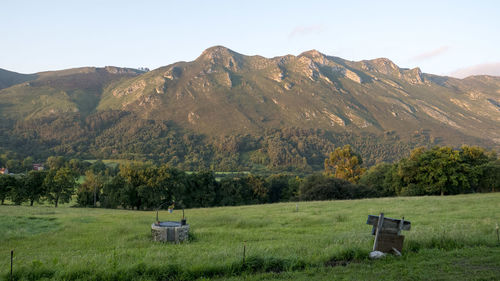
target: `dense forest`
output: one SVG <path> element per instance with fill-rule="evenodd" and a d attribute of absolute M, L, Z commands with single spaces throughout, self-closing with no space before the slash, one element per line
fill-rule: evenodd
<path fill-rule="evenodd" d="M 175 201 L 178 205 L 186 208 L 254 204 L 281 202 L 301 200 L 319 200 L 348 199 L 389 196 L 428 195 L 445 195 L 480 192 L 494 192 L 500 190 L 500 161 L 495 153 L 479 147 L 464 146 L 458 150 L 450 147 L 418 148 L 413 150 L 410 156 L 392 164 L 383 163 L 375 165 L 367 169 L 363 165 L 362 157 L 353 150 L 350 145 L 334 149 L 324 161 L 324 172 L 301 177 L 288 173 L 280 173 L 267 176 L 252 174 L 243 174 L 217 178 L 214 172 L 207 170 L 194 173 L 188 173 L 165 164 L 157 165 L 151 163 L 127 164 L 114 167 L 105 164 L 101 161 L 90 162 L 74 159 L 68 160 L 63 157 L 49 157 L 46 162 L 47 169 L 42 171 L 33 171 L 11 175 L 0 175 L 0 198 L 2 205 L 6 199 L 18 204 L 47 201 L 57 206 L 59 202 L 69 202 L 75 193 L 79 206 L 96 206 L 108 208 L 123 208 L 143 210 L 153 209 L 166 201 Z M 29 157 L 18 164 L 27 169 L 31 162 Z M 81 184 L 77 184 L 76 179 L 84 173 L 85 179 Z"/>
<path fill-rule="evenodd" d="M 368 166 L 383 162 L 394 162 L 407 155 L 411 149 L 421 146 L 432 146 L 440 143 L 440 139 L 431 137 L 427 131 L 417 131 L 412 135 L 403 140 L 393 132 L 387 132 L 382 135 L 370 133 L 334 132 L 317 129 L 300 129 L 296 128 L 268 129 L 258 135 L 236 135 L 211 137 L 190 132 L 177 126 L 172 122 L 141 119 L 133 113 L 121 111 L 103 111 L 88 116 L 84 118 L 76 113 L 20 121 L 4 120 L 0 125 L 0 154 L 8 154 L 10 159 L 23 159 L 29 156 L 39 162 L 53 155 L 82 159 L 122 159 L 142 161 L 150 161 L 158 165 L 165 164 L 186 171 L 212 170 L 217 171 L 272 171 L 276 172 L 289 171 L 299 171 L 308 173 L 322 170 L 324 158 L 337 147 L 349 144 L 361 155 Z"/>

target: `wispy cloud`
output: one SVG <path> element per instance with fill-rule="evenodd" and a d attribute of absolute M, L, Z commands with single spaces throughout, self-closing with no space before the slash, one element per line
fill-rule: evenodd
<path fill-rule="evenodd" d="M 300 26 L 296 26 L 289 34 L 289 38 L 291 38 L 299 36 L 303 36 L 313 34 L 317 34 L 322 32 L 326 29 L 324 25 L 309 25 L 307 26 L 304 25 Z"/>
<path fill-rule="evenodd" d="M 447 52 L 450 48 L 449 46 L 442 46 L 438 48 L 433 50 L 422 53 L 415 56 L 410 59 L 411 61 L 415 61 L 419 62 L 427 60 L 438 56 L 443 54 Z"/>
<path fill-rule="evenodd" d="M 500 62 L 496 62 L 492 63 L 488 63 L 475 65 L 468 67 L 459 69 L 449 73 L 450 76 L 458 78 L 464 78 L 468 76 L 475 75 L 485 75 L 500 76 Z"/>

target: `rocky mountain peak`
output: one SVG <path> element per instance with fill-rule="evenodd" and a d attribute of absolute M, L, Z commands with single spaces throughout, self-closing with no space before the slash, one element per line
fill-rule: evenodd
<path fill-rule="evenodd" d="M 223 46 L 215 46 L 209 48 L 202 52 L 202 54 L 195 61 L 202 61 L 207 62 L 213 65 L 220 64 L 229 69 L 235 71 L 239 68 L 242 61 L 242 55 L 231 50 Z"/>
<path fill-rule="evenodd" d="M 322 53 L 314 49 L 302 53 L 298 56 L 299 58 L 302 57 L 306 57 L 315 62 L 321 64 L 326 64 L 328 60 L 326 56 Z"/>
<path fill-rule="evenodd" d="M 202 53 L 198 58 L 197 60 L 202 59 L 221 59 L 225 57 L 229 57 L 234 56 L 239 54 L 223 46 L 214 46 L 209 48 L 208 48 L 202 52 Z"/>
<path fill-rule="evenodd" d="M 362 61 L 362 66 L 365 70 L 377 72 L 388 75 L 393 74 L 399 74 L 400 69 L 399 68 L 395 63 L 390 60 L 386 58 L 378 58 L 376 59 L 370 60 L 366 60 Z"/>
<path fill-rule="evenodd" d="M 105 66 L 103 70 L 111 74 L 139 74 L 144 72 L 136 69 L 124 68 L 112 66 Z"/>
<path fill-rule="evenodd" d="M 317 57 L 322 57 L 325 55 L 323 54 L 317 50 L 315 49 L 311 49 L 313 50 L 306 51 L 300 54 L 299 56 L 307 56 L 312 58 Z"/>
<path fill-rule="evenodd" d="M 407 70 L 404 71 L 404 79 L 411 84 L 420 84 L 424 82 L 424 78 L 423 77 L 422 72 L 419 67 L 415 67 L 415 68 Z"/>

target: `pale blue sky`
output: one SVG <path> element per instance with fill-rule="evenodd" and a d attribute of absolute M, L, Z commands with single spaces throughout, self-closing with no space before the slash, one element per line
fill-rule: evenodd
<path fill-rule="evenodd" d="M 420 67 L 426 73 L 448 74 L 458 69 L 485 64 L 500 64 L 500 1 L 270 1 L 190 1 L 186 0 L 168 1 L 146 1 L 48 0 L 42 1 L 0 0 L 0 68 L 25 73 L 85 66 L 99 66 L 148 67 L 152 69 L 182 60 L 187 61 L 193 60 L 206 48 L 216 45 L 222 45 L 242 54 L 251 55 L 257 54 L 270 57 L 288 54 L 297 55 L 306 50 L 316 49 L 323 53 L 351 60 L 373 59 L 379 57 L 387 57 L 402 67 Z"/>

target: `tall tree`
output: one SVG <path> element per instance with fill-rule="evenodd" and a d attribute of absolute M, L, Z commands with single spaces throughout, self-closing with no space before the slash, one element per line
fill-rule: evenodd
<path fill-rule="evenodd" d="M 11 195 L 11 192 L 14 187 L 16 183 L 14 177 L 9 175 L 0 175 L 0 201 L 3 206 L 5 199 Z"/>
<path fill-rule="evenodd" d="M 86 169 L 87 168 L 91 165 L 89 162 L 83 161 L 79 159 L 73 158 L 68 161 L 66 165 L 68 167 L 73 171 L 78 174 L 84 174 Z"/>
<path fill-rule="evenodd" d="M 30 202 L 30 206 L 33 206 L 34 202 L 39 201 L 41 197 L 45 194 L 45 189 L 44 182 L 47 172 L 45 171 L 29 171 L 24 180 L 24 188 L 26 191 L 27 198 Z"/>
<path fill-rule="evenodd" d="M 123 187 L 127 185 L 127 183 L 123 177 L 119 175 L 113 177 L 110 181 L 106 182 L 103 187 L 103 191 L 100 200 L 101 206 L 107 208 L 115 208 L 123 204 L 122 195 Z"/>
<path fill-rule="evenodd" d="M 232 178 L 226 177 L 221 180 L 220 185 L 219 191 L 217 195 L 217 199 L 218 205 L 224 206 L 237 205 L 241 205 L 250 203 L 253 195 L 251 190 L 248 186 L 247 182 L 243 179 L 239 178 Z"/>
<path fill-rule="evenodd" d="M 401 194 L 410 195 L 433 194 L 455 194 L 469 192 L 471 191 L 467 172 L 469 168 L 468 164 L 463 162 L 459 152 L 449 147 L 435 147 L 429 150 L 421 148 L 415 149 L 411 154 L 409 159 L 402 159 L 398 165 L 398 173 L 401 178 L 403 185 Z"/>
<path fill-rule="evenodd" d="M 360 176 L 364 173 L 366 169 L 361 166 L 362 162 L 361 156 L 353 152 L 353 151 L 350 145 L 346 145 L 342 148 L 338 147 L 334 151 L 330 153 L 329 158 L 325 159 L 324 168 L 325 166 L 325 172 L 327 175 L 346 180 L 352 183 L 358 183 Z"/>
<path fill-rule="evenodd" d="M 65 158 L 62 156 L 52 156 L 48 157 L 46 162 L 50 170 L 51 169 L 58 170 L 64 166 L 66 162 Z"/>
<path fill-rule="evenodd" d="M 469 191 L 470 184 L 465 173 L 465 165 L 460 160 L 460 156 L 458 151 L 454 150 L 450 147 L 442 147 L 440 148 L 434 148 L 423 154 L 421 159 L 422 161 L 419 175 L 417 178 L 420 182 L 426 186 L 426 190 L 430 193 L 435 193 L 439 192 L 441 195 L 448 194 L 457 194 Z"/>
<path fill-rule="evenodd" d="M 93 171 L 96 174 L 100 173 L 104 173 L 106 169 L 106 167 L 105 163 L 101 160 L 97 160 L 91 165 L 90 165 L 89 169 Z"/>
<path fill-rule="evenodd" d="M 27 197 L 28 197 L 27 191 L 24 185 L 25 180 L 26 176 L 22 174 L 18 174 L 20 175 L 13 176 L 11 177 L 12 181 L 12 184 L 10 192 L 10 198 L 13 203 L 17 205 L 20 205 L 28 199 Z"/>
<path fill-rule="evenodd" d="M 393 165 L 385 163 L 380 163 L 374 166 L 373 166 L 364 173 L 360 179 L 359 183 L 370 187 L 376 192 L 378 196 L 392 196 L 396 195 L 396 191 L 392 182 L 392 173 Z"/>
<path fill-rule="evenodd" d="M 253 193 L 253 198 L 258 201 L 256 202 L 263 203 L 267 202 L 269 188 L 266 182 L 262 177 L 253 175 L 249 175 L 246 179 L 250 188 L 252 189 Z"/>
<path fill-rule="evenodd" d="M 33 169 L 33 158 L 30 156 L 27 157 L 23 160 L 22 165 L 24 171 L 29 171 Z"/>
<path fill-rule="evenodd" d="M 214 206 L 216 199 L 216 195 L 218 188 L 218 184 L 213 173 L 206 171 L 195 173 L 190 175 L 187 182 L 186 187 L 185 195 L 183 196 L 183 200 L 184 206 L 189 207 L 207 207 Z"/>
<path fill-rule="evenodd" d="M 269 188 L 268 195 L 268 199 L 270 203 L 278 202 L 282 200 L 284 201 L 290 199 L 289 186 L 288 187 L 289 184 L 290 176 L 280 174 L 276 175 L 272 175 L 267 178 L 267 180 Z"/>
<path fill-rule="evenodd" d="M 44 181 L 44 185 L 47 190 L 46 195 L 50 202 L 54 203 L 56 208 L 59 202 L 65 203 L 69 202 L 74 191 L 76 184 L 76 174 L 68 168 L 62 168 L 57 170 L 51 169 L 47 175 Z"/>
<path fill-rule="evenodd" d="M 100 201 L 102 190 L 106 182 L 106 180 L 104 176 L 100 174 L 95 174 L 92 170 L 88 170 L 85 174 L 85 180 L 79 187 L 77 193 L 77 201 L 80 206 L 96 206 L 97 202 L 101 202 Z"/>
<path fill-rule="evenodd" d="M 20 161 L 12 159 L 8 159 L 6 163 L 6 167 L 7 167 L 10 173 L 17 173 L 22 172 L 22 166 Z"/>
<path fill-rule="evenodd" d="M 495 171 L 493 162 L 498 159 L 494 151 L 488 152 L 483 148 L 476 146 L 467 146 L 463 145 L 459 151 L 460 161 L 464 168 L 464 173 L 466 174 L 471 190 L 477 192 L 488 190 L 491 189 L 484 185 L 494 185 L 495 180 L 493 180 L 495 176 L 500 176 Z"/>
<path fill-rule="evenodd" d="M 480 168 L 482 177 L 480 177 L 479 182 L 480 191 L 491 192 L 500 191 L 500 159 L 489 162 L 478 167 Z"/>
<path fill-rule="evenodd" d="M 120 167 L 120 171 L 119 175 L 124 178 L 127 183 L 121 191 L 122 206 L 124 207 L 141 209 L 141 207 L 159 205 L 157 204 L 157 199 L 154 195 L 155 192 L 151 188 L 156 177 L 156 168 L 151 165 L 125 165 Z"/>

